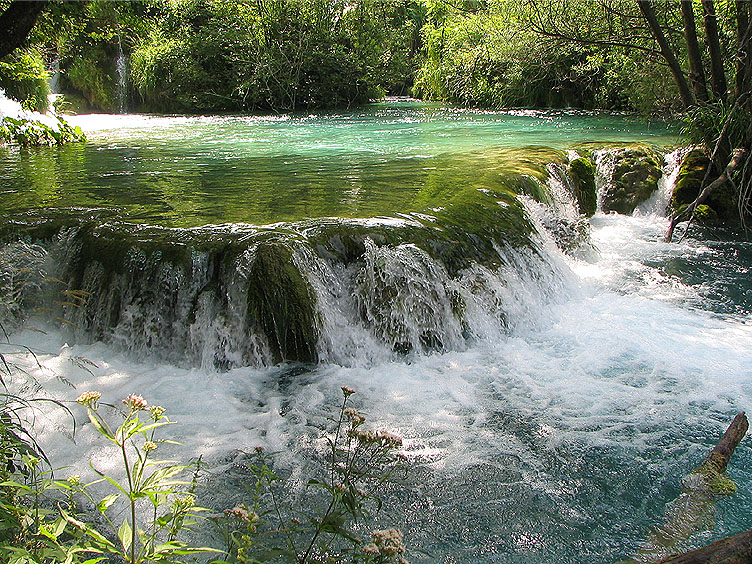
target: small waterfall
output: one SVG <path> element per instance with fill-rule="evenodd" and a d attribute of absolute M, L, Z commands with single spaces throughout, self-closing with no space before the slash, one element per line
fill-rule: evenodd
<path fill-rule="evenodd" d="M 486 226 L 471 232 L 436 217 L 422 216 L 425 225 L 416 220 L 339 220 L 291 224 L 274 230 L 235 226 L 186 230 L 94 223 L 65 228 L 45 244 L 51 265 L 50 276 L 65 282 L 65 289 L 87 297 L 78 304 L 50 296 L 53 318 L 63 319 L 74 342 L 103 341 L 140 356 L 147 355 L 179 365 L 223 370 L 245 366 L 268 366 L 286 361 L 335 363 L 347 367 L 430 353 L 464 350 L 472 342 L 501 340 L 515 325 L 539 318 L 537 311 L 558 294 L 561 276 L 541 244 L 521 244 L 520 234 L 507 233 L 510 243 Z M 477 196 L 495 214 L 515 214 L 520 222 L 525 216 L 525 208 L 497 201 L 498 196 L 482 194 Z M 489 226 L 498 226 L 501 215 L 488 215 Z M 516 224 L 527 231 L 533 227 L 524 221 Z"/>
<path fill-rule="evenodd" d="M 603 196 L 613 176 L 614 170 L 616 165 L 616 161 L 613 154 L 613 150 L 605 149 L 600 149 L 593 152 L 593 158 L 596 169 L 596 181 L 597 209 L 599 212 L 603 211 Z"/>
<path fill-rule="evenodd" d="M 658 191 L 650 198 L 638 206 L 635 213 L 639 215 L 645 215 L 666 216 L 682 161 L 688 152 L 693 149 L 690 147 L 683 147 L 665 155 L 662 170 L 662 175 L 658 183 Z"/>
<path fill-rule="evenodd" d="M 123 50 L 120 36 L 118 36 L 118 50 L 115 62 L 117 76 L 116 93 L 118 108 L 118 112 L 122 114 L 127 112 L 127 58 Z"/>
<path fill-rule="evenodd" d="M 59 55 L 55 54 L 50 63 L 49 73 L 50 77 L 49 82 L 49 86 L 51 94 L 60 94 L 60 79 L 61 75 Z"/>

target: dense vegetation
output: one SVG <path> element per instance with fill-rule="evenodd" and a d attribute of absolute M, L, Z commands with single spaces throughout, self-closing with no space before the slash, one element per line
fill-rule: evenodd
<path fill-rule="evenodd" d="M 336 0 L 224 2 L 213 0 L 142 0 L 135 2 L 85 2 L 49 2 L 24 48 L 0 60 L 0 86 L 35 109 L 45 106 L 46 72 L 59 72 L 58 88 L 88 109 L 116 111 L 126 104 L 132 109 L 173 112 L 280 110 L 338 107 L 361 103 L 385 94 L 409 94 L 466 105 L 488 107 L 576 107 L 663 113 L 684 109 L 682 94 L 636 2 L 627 0 L 602 0 L 597 2 L 478 0 L 447 2 L 443 0 Z M 676 2 L 656 5 L 655 15 L 683 69 L 691 69 L 690 50 L 682 37 L 683 15 Z M 730 74 L 733 70 L 737 17 L 734 2 L 716 2 L 720 55 Z M 707 42 L 702 11 L 695 8 L 695 22 L 702 50 Z"/>

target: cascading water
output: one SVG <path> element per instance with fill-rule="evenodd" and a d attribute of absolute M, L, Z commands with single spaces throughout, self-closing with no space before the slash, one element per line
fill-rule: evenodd
<path fill-rule="evenodd" d="M 124 53 L 120 36 L 118 36 L 118 49 L 115 61 L 116 77 L 116 97 L 118 105 L 118 112 L 122 114 L 126 113 L 128 108 L 127 81 L 127 57 Z"/>
<path fill-rule="evenodd" d="M 33 317 L 13 338 L 32 347 L 43 370 L 30 355 L 16 357 L 55 398 L 68 400 L 91 388 L 113 403 L 134 391 L 169 409 L 172 435 L 184 448 L 161 444 L 164 457 L 203 454 L 211 486 L 201 493 L 201 504 L 220 510 L 242 499 L 240 451 L 260 445 L 278 453 L 277 466 L 293 488 L 306 482 L 318 464 L 317 444 L 345 384 L 358 390 L 352 400 L 374 425 L 401 434 L 412 468 L 406 482 L 386 490 L 376 527 L 400 526 L 414 563 L 602 563 L 633 556 L 679 490 L 679 479 L 703 458 L 735 412 L 750 409 L 752 288 L 740 273 L 752 267 L 752 248 L 744 242 L 691 238 L 672 245 L 659 242 L 666 223 L 659 200 L 630 216 L 598 213 L 589 222 L 590 251 L 561 250 L 564 228 L 578 221 L 563 150 L 526 149 L 523 172 L 508 173 L 510 155 L 496 146 L 509 119 L 537 127 L 536 116 L 453 112 L 450 127 L 487 125 L 492 150 L 479 151 L 477 135 L 459 158 L 436 157 L 465 139 L 454 130 L 427 133 L 437 120 L 387 106 L 365 115 L 238 121 L 141 118 L 153 144 L 173 126 L 191 152 L 154 152 L 138 127 L 80 152 L 84 161 L 110 154 L 114 163 L 74 174 L 58 169 L 74 210 L 27 209 L 45 194 L 8 155 L 9 182 L 32 185 L 21 210 L 8 198 L 4 255 L 32 254 L 13 263 L 38 270 L 46 282 L 39 294 L 57 302 L 60 290 L 90 292 L 86 305 L 52 305 L 55 313 Z M 286 203 L 265 195 L 255 177 L 293 192 L 305 215 L 259 227 L 245 223 L 154 226 L 154 215 L 172 206 L 189 218 L 203 212 L 190 199 L 203 190 L 205 199 L 235 181 L 243 185 L 242 198 L 226 191 L 222 213 L 265 214 L 251 204 Z M 101 471 L 113 468 L 116 457 L 99 443 L 89 424 L 80 426 L 75 446 L 56 431 L 67 426 L 66 415 L 50 411 L 37 419 L 43 445 L 54 462 L 86 477 L 89 457 Z M 729 470 L 740 486 L 738 494 L 719 502 L 714 530 L 691 538 L 692 546 L 750 527 L 750 453 L 740 448 Z M 348 206 L 354 175 L 362 191 L 399 182 L 400 210 L 359 216 Z M 309 146 L 313 130 L 333 148 L 327 160 L 348 171 L 339 192 L 321 182 L 326 165 Z M 291 155 L 243 160 L 235 155 L 278 145 L 284 135 Z M 435 145 L 406 149 L 374 141 L 380 136 L 430 139 Z M 678 154 L 665 159 L 662 198 L 669 193 Z M 219 151 L 222 161 L 216 184 L 209 183 L 213 164 L 205 155 Z M 541 197 L 530 175 L 547 179 L 549 199 Z M 140 174 L 145 178 L 137 201 L 110 199 L 141 189 Z M 254 171 L 239 181 L 227 171 L 233 166 Z M 322 193 L 333 207 L 321 212 L 315 196 Z M 516 198 L 508 187 L 529 187 L 528 196 Z M 207 133 L 223 127 L 227 145 Z M 167 162 L 189 171 L 150 169 Z M 259 129 L 270 137 L 245 140 Z"/>

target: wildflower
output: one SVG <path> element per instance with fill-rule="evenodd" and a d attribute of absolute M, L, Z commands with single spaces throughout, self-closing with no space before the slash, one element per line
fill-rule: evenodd
<path fill-rule="evenodd" d="M 132 411 L 137 411 L 142 410 L 147 408 L 147 403 L 145 399 L 140 395 L 130 394 L 122 402 Z"/>
<path fill-rule="evenodd" d="M 376 433 L 381 442 L 382 446 L 390 447 L 392 448 L 402 446 L 402 438 L 387 431 L 381 430 Z"/>
<path fill-rule="evenodd" d="M 173 504 L 178 511 L 184 511 L 194 506 L 195 502 L 195 496 L 189 494 L 184 496 L 174 499 Z"/>
<path fill-rule="evenodd" d="M 357 410 L 353 408 L 347 408 L 343 410 L 343 413 L 347 419 L 351 422 L 352 427 L 357 427 L 365 422 L 365 417 L 359 414 Z"/>
<path fill-rule="evenodd" d="M 256 446 L 255 449 L 254 449 L 257 454 L 261 454 L 264 452 L 264 448 L 261 446 Z"/>
<path fill-rule="evenodd" d="M 68 484 L 73 487 L 79 486 L 80 484 L 80 476 L 76 475 L 72 475 L 67 478 L 67 480 Z"/>
<path fill-rule="evenodd" d="M 101 397 L 101 393 L 94 391 L 88 391 L 81 394 L 76 400 L 76 402 L 87 407 L 87 408 L 96 409 L 96 405 L 98 401 Z"/>
<path fill-rule="evenodd" d="M 373 543 L 369 543 L 362 548 L 362 552 L 363 552 L 367 554 L 371 554 L 378 555 L 380 552 L 377 546 Z"/>
<path fill-rule="evenodd" d="M 400 562 L 404 561 L 403 555 L 405 551 L 402 533 L 397 529 L 377 530 L 372 532 L 372 542 L 362 549 L 365 553 L 367 547 L 369 553 L 376 554 L 382 557 L 393 559 L 398 558 Z M 373 552 L 373 548 L 376 548 L 376 552 Z"/>
<path fill-rule="evenodd" d="M 374 430 L 363 430 L 357 429 L 351 428 L 353 429 L 348 429 L 347 434 L 350 438 L 355 438 L 359 443 L 364 444 L 373 444 L 379 442 L 379 438 Z"/>
<path fill-rule="evenodd" d="M 258 516 L 253 512 L 249 511 L 246 505 L 242 504 L 236 506 L 231 509 L 225 509 L 224 514 L 230 517 L 234 517 L 239 520 L 250 523 L 254 523 L 258 520 Z"/>
<path fill-rule="evenodd" d="M 149 410 L 154 421 L 156 421 L 160 420 L 165 412 L 166 411 L 164 407 L 160 406 L 151 406 L 150 405 Z"/>
<path fill-rule="evenodd" d="M 143 446 L 144 453 L 145 452 L 150 452 L 156 449 L 157 445 L 152 441 L 146 441 Z"/>
<path fill-rule="evenodd" d="M 342 386 L 341 389 L 345 397 L 346 398 L 355 393 L 354 389 L 347 386 Z"/>

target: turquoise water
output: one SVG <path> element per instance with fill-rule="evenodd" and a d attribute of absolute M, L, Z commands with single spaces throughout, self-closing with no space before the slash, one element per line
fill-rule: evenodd
<path fill-rule="evenodd" d="M 511 171 L 527 172 L 526 166 L 539 167 L 548 160 L 564 158 L 561 152 L 583 143 L 646 143 L 661 146 L 676 144 L 676 130 L 661 122 L 651 123 L 629 117 L 568 112 L 519 111 L 497 112 L 458 109 L 406 100 L 373 105 L 344 113 L 248 117 L 82 116 L 70 119 L 87 130 L 89 143 L 58 148 L 21 151 L 0 148 L 0 164 L 6 172 L 0 179 L 3 212 L 50 207 L 110 207 L 131 221 L 180 227 L 237 222 L 264 224 L 314 217 L 371 217 L 424 209 L 442 203 L 436 194 L 470 187 L 493 188 Z"/>

